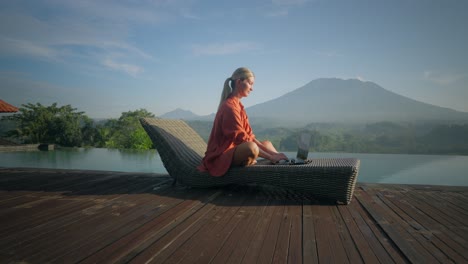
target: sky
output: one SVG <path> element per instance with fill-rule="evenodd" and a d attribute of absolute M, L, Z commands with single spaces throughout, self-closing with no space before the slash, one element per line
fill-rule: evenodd
<path fill-rule="evenodd" d="M 279 97 L 319 78 L 359 79 L 373 82 L 388 90 L 416 100 L 468 113 L 468 30 L 468 1 L 462 0 L 352 0 L 246 0 L 230 1 L 208 0 L 4 0 L 0 2 L 0 98 L 16 106 L 29 103 L 48 105 L 57 102 L 59 106 L 69 104 L 93 118 L 118 118 L 122 112 L 145 109 L 158 116 L 178 108 L 189 110 L 199 115 L 207 115 L 216 111 L 224 81 L 238 67 L 249 67 L 256 75 L 254 90 L 242 103 L 247 107 Z"/>

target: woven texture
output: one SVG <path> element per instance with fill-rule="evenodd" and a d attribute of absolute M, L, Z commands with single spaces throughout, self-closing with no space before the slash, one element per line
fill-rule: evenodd
<path fill-rule="evenodd" d="M 251 184 L 270 185 L 310 195 L 319 199 L 330 199 L 342 203 L 349 204 L 352 198 L 358 174 L 360 163 L 359 159 L 349 158 L 319 159 L 312 159 L 311 163 L 303 165 L 272 165 L 266 162 L 260 162 L 256 165 L 244 167 L 232 167 L 223 177 L 212 177 L 208 173 L 198 171 L 197 166 L 201 164 L 207 146 L 203 139 L 183 120 L 175 120 L 155 118 L 144 118 L 140 120 L 143 127 L 150 137 L 158 152 L 166 169 L 171 177 L 183 184 L 195 187 L 210 187 L 223 186 L 231 184 Z"/>

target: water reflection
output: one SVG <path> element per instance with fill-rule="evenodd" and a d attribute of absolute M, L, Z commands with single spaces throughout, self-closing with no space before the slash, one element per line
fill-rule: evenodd
<path fill-rule="evenodd" d="M 382 154 L 331 153 L 310 153 L 308 158 L 338 158 L 353 157 L 361 160 L 361 166 L 358 181 L 376 183 L 399 183 L 439 185 L 449 185 L 468 186 L 468 175 L 467 170 L 468 156 L 420 155 Z M 53 151 L 13 152 L 0 152 L 0 167 L 24 167 L 47 168 L 74 169 L 138 172 L 167 173 L 156 150 L 145 151 L 87 148 L 66 148 Z M 286 153 L 290 156 L 295 156 L 295 153 Z"/>
<path fill-rule="evenodd" d="M 0 152 L 0 166 L 7 167 L 23 167 L 46 168 L 75 169 L 98 170 L 136 172 L 143 172 L 166 173 L 158 154 L 155 150 L 143 151 L 110 149 L 88 148 L 61 148 L 54 151 L 7 152 Z"/>
<path fill-rule="evenodd" d="M 468 160 L 467 156 L 428 155 L 383 154 L 336 153 L 311 153 L 308 158 L 326 158 L 349 157 L 357 158 L 361 160 L 361 166 L 358 181 L 361 182 L 384 183 L 417 184 L 442 185 L 455 185 L 468 186 L 468 179 L 466 171 Z"/>

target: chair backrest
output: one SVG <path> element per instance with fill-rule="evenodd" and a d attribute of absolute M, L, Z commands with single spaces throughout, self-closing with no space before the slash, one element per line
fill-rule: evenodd
<path fill-rule="evenodd" d="M 143 127 L 152 140 L 164 164 L 170 175 L 177 173 L 181 168 L 181 166 L 187 166 L 191 169 L 195 169 L 201 162 L 206 150 L 207 145 L 197 132 L 194 131 L 187 123 L 182 120 L 178 120 L 155 118 L 142 118 L 140 121 Z"/>

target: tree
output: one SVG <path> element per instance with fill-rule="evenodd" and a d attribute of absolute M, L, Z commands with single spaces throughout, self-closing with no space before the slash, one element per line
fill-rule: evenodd
<path fill-rule="evenodd" d="M 155 115 L 142 108 L 138 110 L 134 111 L 122 112 L 120 119 L 110 119 L 103 126 L 99 128 L 99 133 L 102 138 L 105 147 L 112 148 L 146 149 L 152 149 L 152 141 L 144 130 L 139 121 L 140 118 L 149 117 L 153 117 Z"/>
<path fill-rule="evenodd" d="M 44 106 L 39 103 L 33 104 L 29 103 L 19 108 L 19 113 L 6 117 L 6 119 L 16 122 L 17 128 L 8 132 L 8 136 L 14 137 L 25 143 L 52 143 L 70 147 L 77 146 L 81 146 L 83 142 L 82 133 L 83 124 L 89 123 L 89 118 L 82 112 L 76 112 L 77 108 L 72 108 L 71 105 L 67 105 L 58 107 L 56 102 L 50 106 Z"/>

